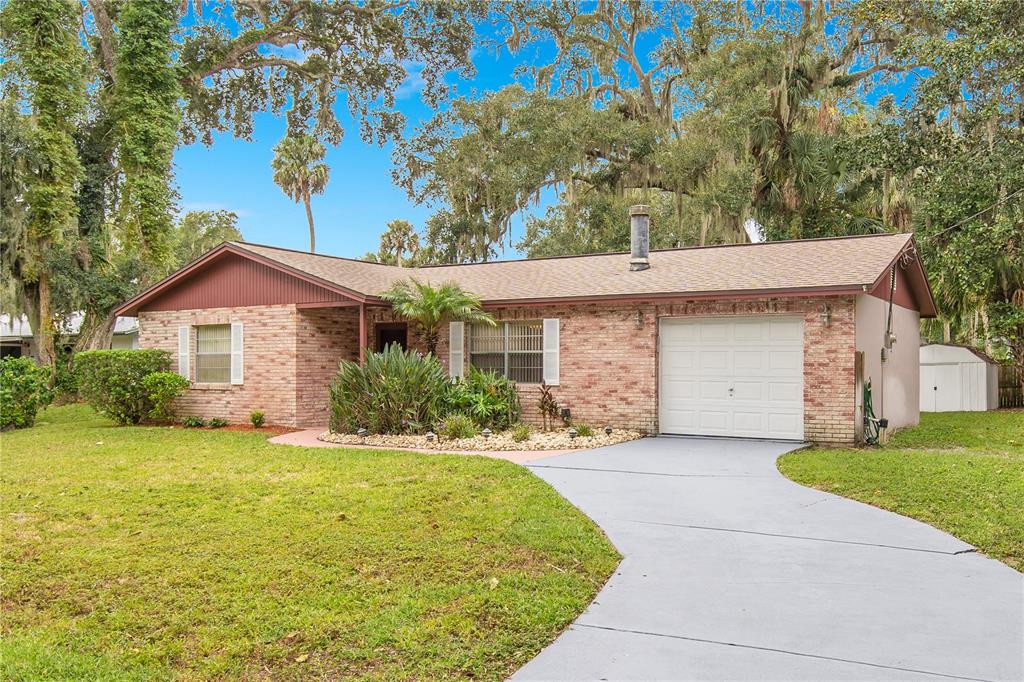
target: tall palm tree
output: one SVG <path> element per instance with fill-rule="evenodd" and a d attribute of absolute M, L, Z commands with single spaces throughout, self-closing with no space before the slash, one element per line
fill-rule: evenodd
<path fill-rule="evenodd" d="M 310 252 L 315 253 L 315 237 L 314 222 L 311 207 L 311 195 L 323 193 L 329 180 L 329 167 L 322 161 L 325 155 L 325 147 L 314 137 L 307 134 L 288 135 L 274 147 L 275 156 L 271 163 L 274 181 L 288 197 L 297 203 L 301 200 L 305 205 L 310 237 Z"/>
<path fill-rule="evenodd" d="M 465 291 L 455 284 L 450 282 L 443 283 L 436 287 L 412 278 L 394 283 L 388 291 L 381 294 L 381 298 L 391 303 L 396 313 L 414 323 L 426 346 L 429 353 L 436 355 L 440 326 L 444 321 L 465 321 L 496 325 L 492 316 L 482 310 L 479 298 Z"/>

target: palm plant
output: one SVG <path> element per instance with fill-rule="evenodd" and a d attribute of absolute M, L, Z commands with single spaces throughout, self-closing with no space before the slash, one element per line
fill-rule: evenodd
<path fill-rule="evenodd" d="M 428 352 L 436 355 L 440 327 L 443 322 L 454 321 L 464 321 L 488 324 L 492 326 L 496 324 L 491 316 L 482 310 L 479 298 L 465 291 L 451 281 L 436 286 L 411 278 L 395 282 L 389 290 L 381 295 L 382 299 L 391 303 L 397 314 L 413 323 L 423 340 Z"/>
<path fill-rule="evenodd" d="M 284 192 L 290 198 L 297 203 L 301 200 L 305 206 L 310 236 L 310 253 L 315 252 L 315 236 L 314 223 L 311 207 L 311 195 L 323 193 L 329 180 L 329 167 L 321 161 L 325 155 L 325 148 L 315 137 L 305 134 L 299 135 L 288 135 L 274 148 L 275 156 L 271 163 L 274 181 Z"/>

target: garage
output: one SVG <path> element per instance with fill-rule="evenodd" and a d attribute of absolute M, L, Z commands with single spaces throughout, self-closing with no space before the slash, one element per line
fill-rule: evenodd
<path fill-rule="evenodd" d="M 659 430 L 665 434 L 718 436 L 799 440 L 804 438 L 803 363 L 803 318 L 761 315 L 745 317 L 690 318 L 662 318 L 659 323 Z"/>

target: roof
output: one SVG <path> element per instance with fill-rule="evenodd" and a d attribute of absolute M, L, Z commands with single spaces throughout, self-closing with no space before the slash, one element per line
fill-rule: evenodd
<path fill-rule="evenodd" d="M 32 331 L 27 316 L 23 315 L 14 318 L 3 312 L 0 316 L 0 337 L 6 338 L 11 337 L 32 338 Z M 138 320 L 134 317 L 117 317 L 113 331 L 115 335 L 131 334 L 138 332 Z M 75 312 L 68 317 L 58 331 L 66 335 L 75 335 L 79 333 L 84 316 L 83 312 Z"/>
<path fill-rule="evenodd" d="M 922 350 L 929 347 L 942 347 L 962 350 L 970 353 L 986 363 L 998 365 L 1000 363 L 982 350 L 964 344 L 937 342 L 922 344 L 920 347 Z"/>
<path fill-rule="evenodd" d="M 119 313 L 133 312 L 161 290 L 221 250 L 244 255 L 320 283 L 345 289 L 356 300 L 373 303 L 396 281 L 410 277 L 435 284 L 450 281 L 480 297 L 485 304 L 621 299 L 643 299 L 684 295 L 709 298 L 736 295 L 861 293 L 877 284 L 893 263 L 913 245 L 911 234 L 882 234 L 876 235 L 657 250 L 650 253 L 650 269 L 637 272 L 629 271 L 630 254 L 621 253 L 500 261 L 486 263 L 406 268 L 243 242 L 228 242 L 120 307 Z M 934 313 L 929 292 L 921 314 Z"/>

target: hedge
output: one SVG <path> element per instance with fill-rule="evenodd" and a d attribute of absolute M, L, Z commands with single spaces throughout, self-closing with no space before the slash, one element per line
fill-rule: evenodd
<path fill-rule="evenodd" d="M 0 429 L 20 428 L 29 427 L 34 424 L 38 410 L 48 404 L 52 398 L 52 392 L 49 388 L 50 369 L 38 366 L 33 359 L 26 357 L 8 357 L 0 361 Z"/>
<path fill-rule="evenodd" d="M 170 355 L 166 351 L 151 349 L 132 350 L 100 350 L 79 352 L 74 359 L 75 373 L 78 379 L 79 396 L 98 412 L 121 424 L 136 424 L 150 415 L 155 405 L 143 381 L 149 374 L 168 371 L 171 365 Z"/>

